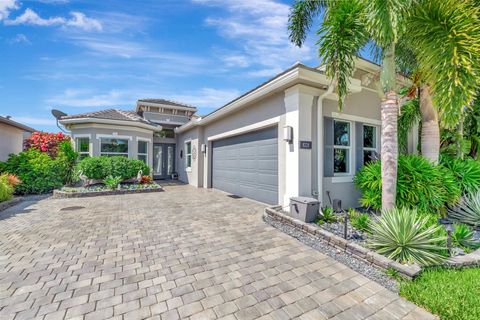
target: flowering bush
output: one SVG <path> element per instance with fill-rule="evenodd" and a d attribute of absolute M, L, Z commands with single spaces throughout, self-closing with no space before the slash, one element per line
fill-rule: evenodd
<path fill-rule="evenodd" d="M 57 133 L 34 132 L 29 138 L 24 141 L 24 150 L 35 149 L 46 153 L 53 158 L 57 156 L 59 144 L 64 141 L 70 141 L 70 137 L 65 135 L 61 132 Z"/>

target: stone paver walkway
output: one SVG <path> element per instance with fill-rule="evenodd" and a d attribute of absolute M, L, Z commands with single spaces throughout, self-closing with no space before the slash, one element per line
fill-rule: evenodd
<path fill-rule="evenodd" d="M 304 245 L 261 221 L 263 205 L 244 199 L 231 199 L 221 192 L 179 185 L 166 187 L 166 192 L 149 194 L 113 196 L 78 199 L 51 199 L 25 203 L 0 214 L 0 319 L 142 319 L 146 318 L 161 319 L 328 319 L 432 319 L 432 315 L 408 302 L 340 263 Z"/>

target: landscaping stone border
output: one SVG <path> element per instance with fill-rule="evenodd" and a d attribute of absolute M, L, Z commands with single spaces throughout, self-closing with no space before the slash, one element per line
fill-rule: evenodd
<path fill-rule="evenodd" d="M 157 188 L 141 189 L 133 189 L 111 190 L 100 191 L 82 192 L 69 192 L 58 190 L 53 190 L 53 198 L 59 199 L 72 198 L 92 197 L 99 196 L 117 195 L 128 194 L 147 193 L 160 192 L 164 191 L 162 187 Z"/>
<path fill-rule="evenodd" d="M 339 250 L 347 253 L 357 258 L 358 259 L 384 270 L 391 268 L 397 271 L 404 278 L 411 280 L 420 274 L 421 269 L 417 264 L 409 265 L 404 265 L 388 258 L 373 251 L 363 247 L 356 243 L 350 242 L 332 233 L 314 225 L 303 222 L 286 215 L 281 212 L 281 207 L 270 207 L 265 209 L 265 214 L 269 216 L 272 219 L 291 226 L 320 240 Z"/>
<path fill-rule="evenodd" d="M 461 255 L 449 258 L 450 259 L 446 260 L 445 265 L 449 267 L 456 268 L 469 267 L 480 266 L 480 249 L 478 249 L 466 255 Z"/>
<path fill-rule="evenodd" d="M 23 201 L 23 198 L 21 197 L 16 197 L 11 199 L 0 203 L 0 212 L 18 204 Z"/>

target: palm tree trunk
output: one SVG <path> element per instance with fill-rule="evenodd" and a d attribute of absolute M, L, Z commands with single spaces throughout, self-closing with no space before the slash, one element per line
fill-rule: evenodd
<path fill-rule="evenodd" d="M 386 98 L 382 100 L 381 105 L 382 131 L 381 140 L 381 159 L 382 181 L 382 210 L 395 208 L 396 198 L 397 170 L 398 154 L 397 119 L 398 121 L 398 106 L 397 95 L 395 91 L 391 91 L 386 94 Z"/>
<path fill-rule="evenodd" d="M 433 103 L 429 84 L 421 85 L 420 92 L 420 109 L 422 117 L 421 145 L 422 147 L 422 155 L 426 158 L 435 163 L 438 163 L 440 148 L 440 133 L 438 117 L 438 113 Z"/>
<path fill-rule="evenodd" d="M 381 82 L 385 95 L 381 102 L 381 116 L 382 124 L 381 147 L 382 195 L 382 210 L 395 208 L 396 200 L 397 172 L 398 154 L 398 134 L 397 126 L 399 106 L 395 89 L 396 76 L 395 59 L 395 45 L 393 44 L 384 48 L 384 57 L 382 63 L 381 78 Z"/>

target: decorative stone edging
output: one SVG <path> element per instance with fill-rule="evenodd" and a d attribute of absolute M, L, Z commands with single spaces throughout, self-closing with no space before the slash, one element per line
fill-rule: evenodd
<path fill-rule="evenodd" d="M 384 270 L 391 268 L 397 271 L 403 277 L 410 280 L 413 279 L 420 274 L 421 269 L 417 264 L 409 265 L 404 265 L 388 258 L 373 251 L 363 247 L 356 243 L 350 242 L 328 231 L 310 224 L 295 219 L 280 212 L 281 207 L 271 207 L 265 209 L 265 213 L 271 218 L 286 224 L 290 225 L 295 228 L 311 235 L 325 242 L 339 250 L 343 251 L 350 254 L 358 259 L 373 265 Z"/>
<path fill-rule="evenodd" d="M 480 249 L 478 249 L 466 255 L 460 255 L 453 257 L 452 257 L 447 260 L 446 259 L 445 265 L 454 268 L 468 267 L 475 266 L 480 266 Z"/>
<path fill-rule="evenodd" d="M 17 197 L 0 203 L 0 212 L 18 204 L 23 201 L 22 197 Z"/>
<path fill-rule="evenodd" d="M 128 194 L 147 193 L 160 192 L 165 191 L 160 187 L 156 188 L 142 189 L 132 189 L 110 190 L 101 191 L 81 192 L 69 192 L 58 190 L 53 190 L 53 198 L 60 199 L 68 198 L 72 198 L 93 197 L 98 196 L 117 195 Z"/>

